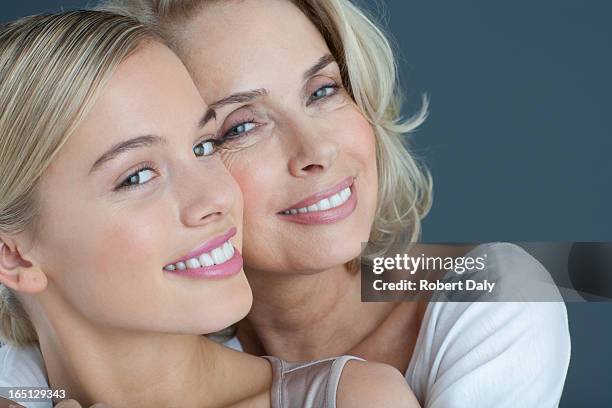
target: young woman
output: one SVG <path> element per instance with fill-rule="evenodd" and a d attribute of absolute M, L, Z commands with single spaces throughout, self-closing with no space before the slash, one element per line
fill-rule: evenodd
<path fill-rule="evenodd" d="M 241 188 L 245 202 L 245 270 L 254 291 L 254 305 L 247 318 L 238 325 L 238 337 L 245 351 L 255 354 L 269 354 L 297 361 L 348 353 L 391 364 L 402 371 L 424 407 L 557 406 L 569 361 L 569 336 L 565 308 L 562 303 L 360 303 L 360 281 L 355 262 L 365 240 L 382 252 L 403 239 L 415 240 L 431 200 L 431 179 L 406 150 L 403 136 L 424 121 L 426 107 L 411 120 L 400 119 L 400 99 L 393 53 L 382 31 L 349 0 L 252 0 L 230 1 L 182 0 L 109 0 L 103 7 L 133 16 L 158 29 L 169 40 L 186 65 L 210 109 L 208 118 L 231 149 L 222 157 Z M 473 247 L 471 256 L 486 254 L 492 259 L 512 257 L 517 263 L 498 263 L 488 272 L 499 277 L 515 272 L 544 274 L 539 263 L 517 247 L 506 243 Z"/>
<path fill-rule="evenodd" d="M 383 406 L 414 406 L 414 397 L 394 368 L 344 357 L 293 365 L 274 358 L 264 359 L 222 347 L 200 334 L 215 332 L 242 319 L 251 307 L 252 295 L 242 269 L 241 246 L 242 203 L 240 191 L 216 153 L 224 142 L 216 136 L 202 99 L 183 65 L 155 34 L 130 18 L 94 11 L 29 17 L 0 27 L 0 316 L 2 337 L 15 345 L 35 343 L 42 352 L 48 381 L 56 400 L 71 397 L 87 404 L 100 400 L 114 407 L 291 407 L 296 406 L 369 407 L 382 401 Z M 8 387 L 32 385 L 17 382 L 20 371 L 10 364 L 11 349 L 1 348 Z"/>

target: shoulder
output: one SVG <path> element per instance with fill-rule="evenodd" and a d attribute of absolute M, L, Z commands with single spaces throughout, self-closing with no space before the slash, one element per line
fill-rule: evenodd
<path fill-rule="evenodd" d="M 0 349 L 0 385 L 4 387 L 24 386 L 33 387 L 48 387 L 42 356 L 37 346 L 22 347 L 18 347 L 10 345 L 3 345 Z"/>
<path fill-rule="evenodd" d="M 503 243 L 496 243 L 478 246 L 470 253 L 474 256 L 488 254 L 487 275 L 501 283 L 509 283 L 516 298 L 529 299 L 521 301 L 505 301 L 507 293 L 499 296 L 477 298 L 469 302 L 431 302 L 427 307 L 421 326 L 419 337 L 426 337 L 436 346 L 429 348 L 438 352 L 465 349 L 483 350 L 489 347 L 500 350 L 512 344 L 536 344 L 545 345 L 551 350 L 555 350 L 555 346 L 560 346 L 562 354 L 569 350 L 569 334 L 566 308 L 560 297 L 554 297 L 558 292 L 546 269 L 533 257 L 516 245 Z M 553 298 L 559 301 L 529 301 L 535 293 L 525 294 L 532 285 L 544 284 L 537 290 L 544 295 L 546 300 Z"/>
<path fill-rule="evenodd" d="M 523 248 L 515 244 L 500 242 L 477 245 L 463 257 L 467 258 L 482 259 L 483 268 L 463 273 L 449 272 L 446 278 L 467 280 L 472 279 L 478 282 L 494 282 L 494 289 L 490 293 L 484 292 L 476 292 L 476 295 L 470 296 L 465 299 L 480 301 L 517 301 L 521 302 L 530 301 L 563 301 L 557 287 L 548 270 L 535 258 Z"/>
<path fill-rule="evenodd" d="M 557 403 L 562 391 L 570 355 L 570 341 L 566 309 L 563 302 L 505 301 L 490 298 L 471 302 L 433 302 L 429 304 L 423 319 L 415 351 L 406 376 L 420 401 L 428 402 L 435 399 L 442 406 L 496 406 L 503 395 L 510 396 L 520 405 L 535 406 L 551 406 Z M 544 284 L 544 290 L 550 290 L 552 296 L 556 290 L 546 269 L 536 260 L 518 246 L 510 244 L 497 243 L 478 246 L 471 254 L 488 253 L 489 274 L 501 277 L 501 281 L 516 283 L 515 289 L 518 297 L 525 296 L 524 291 L 529 289 L 523 280 L 524 276 L 537 277 L 536 281 Z M 466 402 L 459 405 L 450 402 L 459 399 Z"/>
<path fill-rule="evenodd" d="M 402 374 L 395 368 L 385 364 L 356 360 L 352 360 L 347 363 L 340 379 L 337 396 L 337 408 L 351 407 L 360 408 L 368 408 L 373 406 L 396 407 L 420 407 L 415 397 Z"/>

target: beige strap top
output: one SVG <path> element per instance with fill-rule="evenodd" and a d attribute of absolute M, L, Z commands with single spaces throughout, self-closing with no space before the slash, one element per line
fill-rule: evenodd
<path fill-rule="evenodd" d="M 271 408 L 336 408 L 336 397 L 339 381 L 343 370 L 347 362 L 351 360 L 363 360 L 353 356 L 344 356 L 301 363 L 287 362 L 275 357 L 265 356 L 270 362 L 273 370 L 273 377 L 271 391 Z"/>

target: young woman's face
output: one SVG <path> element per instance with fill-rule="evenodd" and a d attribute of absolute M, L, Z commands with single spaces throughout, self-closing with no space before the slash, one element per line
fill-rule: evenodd
<path fill-rule="evenodd" d="M 181 38 L 185 60 L 203 97 L 216 114 L 210 116 L 220 136 L 229 139 L 230 149 L 223 153 L 224 160 L 243 192 L 245 203 L 245 264 L 250 270 L 315 272 L 347 262 L 359 254 L 362 242 L 368 239 L 376 208 L 377 176 L 374 131 L 342 86 L 339 69 L 321 35 L 300 10 L 287 0 L 245 0 L 214 3 L 204 9 L 185 29 Z"/>
<path fill-rule="evenodd" d="M 226 327 L 242 318 L 250 308 L 252 296 L 242 269 L 242 258 L 227 242 L 241 248 L 242 201 L 240 190 L 207 140 L 215 133 L 210 126 L 200 126 L 206 107 L 185 68 L 174 54 L 160 44 L 147 44 L 121 64 L 103 89 L 92 110 L 64 146 L 42 179 L 40 187 L 41 207 L 32 249 L 28 254 L 48 276 L 49 286 L 42 296 L 56 295 L 56 307 L 94 324 L 124 329 L 182 333 L 207 333 Z"/>

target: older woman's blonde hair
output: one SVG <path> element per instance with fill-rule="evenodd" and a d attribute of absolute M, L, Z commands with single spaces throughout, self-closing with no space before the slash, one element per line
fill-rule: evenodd
<path fill-rule="evenodd" d="M 33 226 L 39 209 L 37 186 L 42 175 L 75 129 L 90 110 L 100 90 L 119 64 L 138 48 L 144 40 L 160 39 L 153 31 L 131 18 L 98 11 L 77 11 L 56 14 L 31 16 L 0 26 L 0 233 L 7 235 L 18 234 Z M 14 292 L 0 283 L 0 340 L 18 345 L 36 343 L 37 336 L 25 311 Z"/>
<path fill-rule="evenodd" d="M 344 85 L 375 131 L 377 143 L 377 156 L 379 185 L 377 209 L 365 257 L 378 256 L 400 247 L 404 249 L 420 237 L 422 219 L 430 209 L 432 198 L 432 179 L 426 168 L 417 162 L 408 150 L 406 136 L 420 126 L 427 116 L 428 100 L 424 96 L 420 111 L 411 118 L 403 119 L 401 115 L 402 95 L 397 82 L 397 68 L 393 51 L 386 36 L 373 20 L 349 0 L 289 0 L 300 8 L 321 33 L 341 69 Z M 178 34 L 184 25 L 206 5 L 219 0 L 103 0 L 98 8 L 134 17 L 159 31 L 180 56 L 182 50 Z M 357 267 L 355 260 L 349 267 Z"/>

